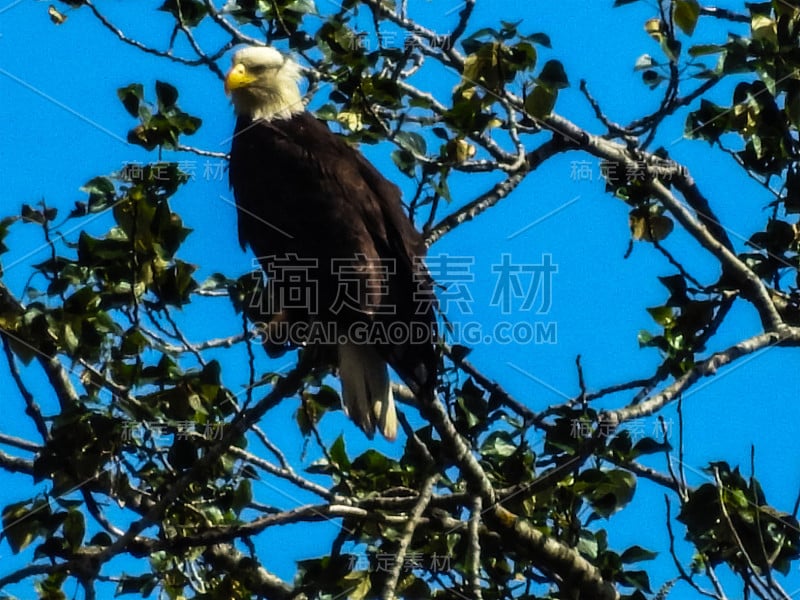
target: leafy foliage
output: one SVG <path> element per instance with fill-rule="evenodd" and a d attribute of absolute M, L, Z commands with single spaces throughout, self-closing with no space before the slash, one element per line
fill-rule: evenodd
<path fill-rule="evenodd" d="M 124 556 L 137 561 L 138 573 L 115 574 L 116 594 L 200 599 L 334 597 L 481 598 L 664 598 L 677 582 L 697 590 L 699 574 L 725 568 L 749 590 L 791 570 L 799 557 L 796 517 L 769 505 L 758 481 L 721 461 L 709 465 L 709 482 L 690 488 L 681 473 L 657 471 L 658 459 L 674 450 L 669 436 L 641 435 L 626 427 L 676 401 L 700 378 L 765 346 L 799 344 L 800 173 L 796 165 L 800 103 L 797 43 L 800 9 L 792 2 L 743 3 L 742 12 L 715 12 L 694 0 L 664 1 L 643 27 L 652 48 L 632 65 L 659 100 L 657 111 L 624 126 L 616 123 L 580 85 L 607 134 L 593 135 L 559 115 L 558 96 L 571 82 L 548 37 L 518 20 L 470 31 L 471 2 L 465 3 L 451 32 L 440 35 L 411 20 L 394 2 L 348 1 L 329 14 L 309 0 L 237 0 L 220 9 L 199 0 L 165 0 L 157 10 L 172 22 L 168 51 L 147 50 L 175 61 L 178 35 L 201 57 L 181 60 L 219 73 L 218 58 L 248 32 L 303 53 L 320 106 L 316 113 L 354 143 L 391 145 L 393 163 L 415 186 L 407 205 L 434 241 L 508 195 L 521 180 L 559 152 L 580 151 L 601 159 L 605 190 L 624 203 L 631 248 L 665 258 L 668 272 L 659 278 L 663 300 L 646 309 L 658 330 L 638 335 L 644 352 L 658 351 L 659 366 L 650 377 L 591 393 L 579 372 L 580 394 L 537 414 L 467 362 L 468 347 L 448 347 L 437 401 L 408 400 L 424 419 L 389 456 L 374 448 L 354 453 L 348 431 L 327 445 L 322 434 L 341 407 L 335 376 L 313 347 L 301 350 L 291 373 L 259 372 L 264 357 L 287 356 L 291 348 L 270 344 L 260 274 L 218 273 L 201 282 L 182 245 L 191 233 L 170 203 L 190 177 L 175 163 L 156 159 L 92 178 L 80 188 L 84 196 L 63 219 L 42 200 L 0 220 L 0 257 L 9 251 L 16 231 L 37 232 L 51 254 L 31 268 L 25 294 L 16 295 L 0 280 L 0 331 L 9 371 L 39 441 L 0 439 L 28 459 L 0 453 L 0 466 L 39 485 L 38 490 L 2 508 L 3 536 L 12 552 L 26 555 L 34 568 L 0 579 L 0 586 L 32 576 L 38 598 L 62 598 L 75 580 L 90 592 L 109 578 L 109 561 Z M 664 149 L 648 150 L 661 124 L 680 113 L 687 136 L 733 155 L 742 171 L 775 191 L 763 223 L 753 224 L 744 252 L 731 242 L 698 186 Z M 640 544 L 616 549 L 615 518 L 640 499 L 642 484 L 661 486 L 680 503 L 677 519 L 696 555 L 689 564 L 671 547 L 678 574 L 657 589 L 643 563 L 658 555 Z M 137 122 L 127 141 L 150 151 L 178 150 L 203 122 L 178 107 L 179 91 L 158 80 L 151 101 L 139 82 L 118 89 L 118 100 Z M 270 528 L 301 524 L 317 536 L 316 522 L 329 520 L 339 525 L 298 568 L 291 584 L 268 572 L 275 553 L 260 552 L 260 535 Z M 270 442 L 256 423 L 281 401 L 297 403 L 293 424 L 307 445 L 300 460 Z M 225 339 L 192 344 L 181 331 L 195 308 L 217 300 L 226 295 L 225 309 L 213 308 L 236 324 Z M 716 337 L 734 302 L 755 308 L 766 331 L 726 349 Z M 687 237 L 706 251 L 720 272 L 708 281 L 675 258 Z M 416 87 L 415 74 L 432 63 L 453 82 L 440 97 Z M 454 197 L 450 183 L 466 175 L 477 182 L 483 173 L 495 180 L 470 203 Z M 704 26 L 710 16 L 745 25 L 747 32 L 716 39 Z M 34 367 L 45 372 L 50 398 L 25 387 Z M 719 81 L 736 77 L 729 103 L 707 94 Z M 369 12 L 375 32 L 359 29 L 357 10 Z M 402 48 L 384 42 L 394 29 L 407 34 Z M 214 44 L 213 26 L 224 39 L 215 53 L 202 50 Z M 612 408 L 620 393 L 636 390 L 623 406 Z M 61 2 L 70 10 L 86 7 L 81 0 Z M 309 447 L 321 458 L 303 462 Z M 616 0 L 614 8 L 640 1 Z"/>
<path fill-rule="evenodd" d="M 702 561 L 715 565 L 726 561 L 735 572 L 746 573 L 752 561 L 762 571 L 774 569 L 786 575 L 792 562 L 800 556 L 800 537 L 796 519 L 791 515 L 777 511 L 766 503 L 763 491 L 755 478 L 747 482 L 740 474 L 738 468 L 732 470 L 725 462 L 711 464 L 707 469 L 717 480 L 716 484 L 704 484 L 690 494 L 677 519 L 687 526 L 687 536 L 696 546 Z M 748 555 L 746 549 L 760 547 L 761 551 Z"/>
<path fill-rule="evenodd" d="M 178 148 L 180 135 L 193 135 L 201 125 L 201 120 L 180 110 L 177 105 L 178 92 L 176 88 L 166 82 L 156 81 L 156 90 L 157 102 L 155 106 L 144 101 L 144 93 L 142 84 L 131 84 L 118 90 L 118 95 L 125 108 L 133 117 L 137 117 L 141 123 L 129 132 L 127 138 L 129 142 L 143 147 L 150 151 L 157 147 L 173 150 Z"/>

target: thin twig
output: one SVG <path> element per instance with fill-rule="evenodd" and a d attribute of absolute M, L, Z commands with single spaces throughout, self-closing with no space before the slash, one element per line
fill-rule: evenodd
<path fill-rule="evenodd" d="M 728 9 L 713 7 L 700 7 L 700 16 L 709 16 L 720 19 L 749 24 L 751 21 L 751 17 L 747 15 L 736 13 Z"/>
<path fill-rule="evenodd" d="M 226 152 L 211 151 L 205 150 L 182 144 L 177 145 L 177 150 L 196 154 L 201 156 L 229 160 L 229 156 Z"/>
<path fill-rule="evenodd" d="M 714 466 L 714 478 L 718 492 L 718 500 L 722 514 L 728 526 L 729 531 L 733 537 L 740 552 L 744 558 L 750 572 L 753 578 L 761 588 L 769 589 L 768 583 L 763 580 L 759 574 L 762 570 L 755 565 L 750 556 L 746 547 L 742 541 L 738 531 L 735 526 L 729 513 L 725 496 L 727 489 L 721 481 L 718 468 Z"/>
<path fill-rule="evenodd" d="M 695 591 L 704 596 L 721 600 L 728 600 L 717 582 L 711 581 L 718 593 L 715 594 L 702 589 L 694 580 L 692 576 L 687 572 L 678 558 L 675 547 L 675 536 L 672 528 L 671 515 L 671 507 L 669 498 L 665 493 L 664 498 L 666 506 L 666 517 L 665 521 L 669 540 L 669 551 L 675 566 L 682 580 L 692 587 Z"/>
<path fill-rule="evenodd" d="M 293 469 L 276 466 L 266 460 L 251 453 L 234 446 L 228 450 L 231 454 L 244 460 L 270 474 L 290 482 L 298 487 L 315 494 L 329 501 L 333 499 L 334 495 L 326 488 L 299 476 Z"/>
<path fill-rule="evenodd" d="M 120 28 L 115 25 L 100 12 L 91 0 L 83 0 L 83 4 L 88 7 L 101 24 L 116 36 L 124 43 L 134 47 L 143 52 L 167 59 L 185 65 L 190 66 L 209 65 L 212 59 L 208 57 L 200 58 L 193 60 L 174 55 L 171 52 L 158 50 L 129 37 L 124 34 Z M 224 53 L 225 50 L 217 53 Z"/>
<path fill-rule="evenodd" d="M 50 438 L 49 432 L 40 408 L 33 395 L 25 385 L 22 379 L 13 353 L 10 344 L 8 335 L 0 335 L 2 341 L 7 363 L 13 380 L 25 403 L 26 407 L 25 412 L 32 420 L 39 434 L 45 442 Z"/>

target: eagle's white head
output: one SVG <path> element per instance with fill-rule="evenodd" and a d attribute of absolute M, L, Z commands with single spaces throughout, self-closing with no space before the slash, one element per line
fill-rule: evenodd
<path fill-rule="evenodd" d="M 292 60 L 273 48 L 252 46 L 237 51 L 233 56 L 232 67 L 225 78 L 225 91 L 229 93 L 237 115 L 268 120 L 289 118 L 305 109 L 299 87 L 299 81 L 301 77 L 300 67 Z"/>

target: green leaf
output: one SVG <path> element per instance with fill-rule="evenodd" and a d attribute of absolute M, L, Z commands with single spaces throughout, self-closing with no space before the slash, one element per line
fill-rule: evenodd
<path fill-rule="evenodd" d="M 119 582 L 115 591 L 116 596 L 128 594 L 136 594 L 142 597 L 148 597 L 159 582 L 159 578 L 152 574 L 146 574 L 138 576 L 130 576 L 123 573 L 120 577 Z"/>
<path fill-rule="evenodd" d="M 134 326 L 123 334 L 121 343 L 119 347 L 123 356 L 137 356 L 146 348 L 150 345 L 148 339 L 138 327 Z"/>
<path fill-rule="evenodd" d="M 451 348 L 450 354 L 453 361 L 459 362 L 463 360 L 472 352 L 472 348 L 462 345 L 458 344 L 454 344 Z"/>
<path fill-rule="evenodd" d="M 645 84 L 651 89 L 656 88 L 661 82 L 666 81 L 666 77 L 665 77 L 656 71 L 651 69 L 647 69 L 642 74 L 642 79 Z"/>
<path fill-rule="evenodd" d="M 725 51 L 726 47 L 724 45 L 712 44 L 699 44 L 689 48 L 688 54 L 693 57 L 715 54 Z"/>
<path fill-rule="evenodd" d="M 172 14 L 178 22 L 190 27 L 195 27 L 207 14 L 207 7 L 199 0 L 166 0 L 158 10 L 168 12 Z"/>
<path fill-rule="evenodd" d="M 686 34 L 690 36 L 693 34 L 699 17 L 701 8 L 697 0 L 675 0 L 673 7 L 673 16 L 675 24 Z"/>
<path fill-rule="evenodd" d="M 580 479 L 588 481 L 587 498 L 597 514 L 607 518 L 627 505 L 633 497 L 636 486 L 636 480 L 634 475 L 626 471 L 619 469 L 608 471 L 600 471 L 596 469 L 590 469 L 580 474 Z"/>
<path fill-rule="evenodd" d="M 90 213 L 96 213 L 106 209 L 114 203 L 115 199 L 115 188 L 113 183 L 108 177 L 95 177 L 83 185 L 80 190 L 89 194 L 88 208 Z"/>
<path fill-rule="evenodd" d="M 106 531 L 101 531 L 94 535 L 89 541 L 89 545 L 98 546 L 110 546 L 113 542 L 111 537 Z"/>
<path fill-rule="evenodd" d="M 67 514 L 66 518 L 63 524 L 63 529 L 64 537 L 71 548 L 76 549 L 80 548 L 84 538 L 85 532 L 85 520 L 83 514 L 77 510 L 70 510 Z"/>
<path fill-rule="evenodd" d="M 685 278 L 681 275 L 675 275 L 671 276 L 663 276 L 658 277 L 659 281 L 665 286 L 670 293 L 670 303 L 675 302 L 681 304 L 685 302 L 687 298 L 687 286 Z"/>
<path fill-rule="evenodd" d="M 346 471 L 350 469 L 351 463 L 346 453 L 344 438 L 341 434 L 331 446 L 329 451 L 332 462 L 340 468 L 341 470 Z"/>
<path fill-rule="evenodd" d="M 658 212 L 658 206 L 655 211 L 651 208 L 637 208 L 632 210 L 629 215 L 629 224 L 632 236 L 635 240 L 652 242 L 655 241 L 661 241 L 667 237 L 674 229 L 674 224 L 671 218 Z"/>
<path fill-rule="evenodd" d="M 486 401 L 483 397 L 483 391 L 469 378 L 458 392 L 457 404 L 457 408 L 459 412 L 459 417 L 465 418 L 469 429 L 485 422 L 488 416 L 488 405 Z"/>
<path fill-rule="evenodd" d="M 62 338 L 65 348 L 70 355 L 74 355 L 80 344 L 79 338 L 77 336 L 74 332 L 72 326 L 68 323 L 64 323 Z"/>
<path fill-rule="evenodd" d="M 635 588 L 637 590 L 648 593 L 651 593 L 648 573 L 645 571 L 626 571 L 619 576 L 619 580 L 622 585 Z"/>
<path fill-rule="evenodd" d="M 468 36 L 462 38 L 461 43 L 464 50 L 467 54 L 472 55 L 476 53 L 480 47 L 486 43 L 485 40 L 487 37 L 495 40 L 501 39 L 501 34 L 495 29 L 486 27 L 478 30 Z"/>
<path fill-rule="evenodd" d="M 406 150 L 397 149 L 393 151 L 390 156 L 399 170 L 409 177 L 414 177 L 417 161 L 413 154 Z"/>
<path fill-rule="evenodd" d="M 634 545 L 625 550 L 622 554 L 620 558 L 622 562 L 627 564 L 637 562 L 653 560 L 658 556 L 657 552 L 650 551 L 637 545 Z"/>
<path fill-rule="evenodd" d="M 316 6 L 313 0 L 294 0 L 285 7 L 285 10 L 303 15 L 308 14 L 318 14 Z"/>
<path fill-rule="evenodd" d="M 758 41 L 767 42 L 771 45 L 777 45 L 777 25 L 775 20 L 766 15 L 754 14 L 751 21 L 751 27 L 753 39 Z"/>
<path fill-rule="evenodd" d="M 236 488 L 233 496 L 233 500 L 231 508 L 238 514 L 252 502 L 252 487 L 251 482 L 247 479 L 243 479 Z"/>
<path fill-rule="evenodd" d="M 660 45 L 665 54 L 671 62 L 677 62 L 682 48 L 682 43 L 678 40 L 663 36 L 660 41 Z"/>
<path fill-rule="evenodd" d="M 507 458 L 512 455 L 517 451 L 517 446 L 514 444 L 510 434 L 504 431 L 497 431 L 492 433 L 482 445 L 480 449 L 481 454 L 488 457 Z"/>
<path fill-rule="evenodd" d="M 45 223 L 45 219 L 44 214 L 40 211 L 33 208 L 27 204 L 23 204 L 21 208 L 21 218 L 23 222 L 27 222 L 41 224 Z"/>
<path fill-rule="evenodd" d="M 531 70 L 536 66 L 537 54 L 535 47 L 531 44 L 526 42 L 521 42 L 512 46 L 510 54 L 504 63 L 504 67 L 512 69 L 515 73 L 526 70 Z"/>
<path fill-rule="evenodd" d="M 498 92 L 509 74 L 513 79 L 513 73 L 500 67 L 501 58 L 507 54 L 508 48 L 500 42 L 495 41 L 481 44 L 476 51 L 467 56 L 464 62 L 462 77 L 463 81 L 460 87 L 463 95 L 478 84 L 489 91 Z"/>
<path fill-rule="evenodd" d="M 372 586 L 368 571 L 354 571 L 344 576 L 343 581 L 347 586 L 347 597 L 353 600 L 364 600 L 369 597 Z"/>
<path fill-rule="evenodd" d="M 159 105 L 159 109 L 162 113 L 174 107 L 177 101 L 178 96 L 178 92 L 176 88 L 170 84 L 157 80 L 155 85 L 157 98 Z"/>
<path fill-rule="evenodd" d="M 135 83 L 118 89 L 117 94 L 127 112 L 132 116 L 138 118 L 139 116 L 139 107 L 143 100 L 144 94 L 143 85 L 139 83 Z"/>
<path fill-rule="evenodd" d="M 550 60 L 546 62 L 537 78 L 537 82 L 542 86 L 549 88 L 551 90 L 557 90 L 566 88 L 570 85 L 565 71 L 561 62 L 557 60 Z"/>
<path fill-rule="evenodd" d="M 661 442 L 649 437 L 645 437 L 637 442 L 632 449 L 634 458 L 643 455 L 647 455 L 662 452 L 667 452 L 673 449 L 669 443 Z"/>
<path fill-rule="evenodd" d="M 684 130 L 685 137 L 690 138 L 701 138 L 713 143 L 724 133 L 730 129 L 733 115 L 730 109 L 715 104 L 702 98 L 699 109 L 689 114 L 687 118 Z"/>
<path fill-rule="evenodd" d="M 400 131 L 395 137 L 395 139 L 400 146 L 405 149 L 418 155 L 423 156 L 426 154 L 427 148 L 425 140 L 420 134 L 408 131 Z"/>
<path fill-rule="evenodd" d="M 315 111 L 315 115 L 320 119 L 326 121 L 337 121 L 338 111 L 335 105 L 331 103 L 327 103 Z"/>
<path fill-rule="evenodd" d="M 198 118 L 183 112 L 182 112 L 170 117 L 169 121 L 181 134 L 188 135 L 194 134 L 202 124 L 202 120 Z"/>
<path fill-rule="evenodd" d="M 662 306 L 658 307 L 651 307 L 646 309 L 656 323 L 663 326 L 667 326 L 674 322 L 674 311 L 672 307 L 668 306 Z"/>
<path fill-rule="evenodd" d="M 45 535 L 46 530 L 42 525 L 41 520 L 50 516 L 51 512 L 48 504 L 41 499 L 33 503 L 26 501 L 8 505 L 3 509 L 2 516 L 3 532 L 13 553 L 17 554 L 31 543 L 37 536 Z"/>
<path fill-rule="evenodd" d="M 365 473 L 376 475 L 384 475 L 390 469 L 393 462 L 388 457 L 373 449 L 369 449 L 354 460 L 350 466 L 351 471 L 361 471 Z"/>
<path fill-rule="evenodd" d="M 523 39 L 536 43 L 547 48 L 551 48 L 552 46 L 550 38 L 547 34 L 543 33 L 537 33 L 525 36 L 524 35 Z"/>
<path fill-rule="evenodd" d="M 554 108 L 556 101 L 558 92 L 546 86 L 537 85 L 527 97 L 524 103 L 524 107 L 526 111 L 531 117 L 543 119 L 550 115 Z"/>
<path fill-rule="evenodd" d="M 784 101 L 784 110 L 789 120 L 795 128 L 800 128 L 800 81 L 794 80 L 787 82 L 787 89 Z"/>
<path fill-rule="evenodd" d="M 578 551 L 584 556 L 590 559 L 595 560 L 598 554 L 598 543 L 596 537 L 591 531 L 583 529 L 585 530 L 581 530 L 577 546 Z"/>

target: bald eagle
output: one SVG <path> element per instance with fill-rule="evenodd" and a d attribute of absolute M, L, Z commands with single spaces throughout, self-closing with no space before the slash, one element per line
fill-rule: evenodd
<path fill-rule="evenodd" d="M 386 363 L 390 365 L 418 397 L 434 393 L 437 367 L 435 304 L 431 280 L 422 260 L 427 247 L 403 209 L 399 189 L 383 177 L 359 151 L 329 130 L 327 125 L 305 110 L 299 87 L 301 72 L 297 63 L 271 47 L 248 47 L 236 52 L 225 81 L 237 118 L 230 155 L 229 175 L 238 210 L 238 234 L 243 249 L 249 245 L 267 274 L 271 324 L 287 325 L 289 331 L 302 331 L 294 325 L 304 325 L 305 339 L 291 339 L 295 344 L 316 343 L 336 350 L 345 413 L 372 439 L 376 428 L 391 441 L 397 434 L 397 417 Z"/>

